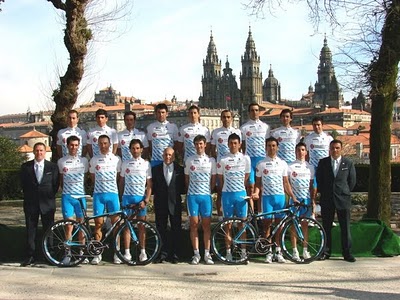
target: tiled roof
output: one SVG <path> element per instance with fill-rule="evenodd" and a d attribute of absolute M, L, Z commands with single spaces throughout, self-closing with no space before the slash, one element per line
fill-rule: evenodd
<path fill-rule="evenodd" d="M 29 153 L 33 151 L 33 147 L 32 149 L 31 147 L 27 145 L 22 145 L 24 146 L 20 146 L 18 149 L 19 152 L 24 153 Z"/>
<path fill-rule="evenodd" d="M 43 137 L 47 137 L 49 136 L 45 134 L 35 130 L 32 130 L 20 136 L 20 138 L 34 138 Z"/>

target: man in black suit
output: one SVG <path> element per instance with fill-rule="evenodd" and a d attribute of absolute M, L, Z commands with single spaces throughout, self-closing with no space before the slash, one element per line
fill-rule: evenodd
<path fill-rule="evenodd" d="M 163 153 L 163 163 L 152 168 L 152 176 L 154 199 L 154 205 L 156 226 L 162 238 L 162 247 L 160 256 L 156 262 L 161 262 L 167 260 L 173 263 L 178 263 L 179 257 L 179 246 L 181 246 L 181 216 L 182 212 L 181 195 L 185 193 L 184 172 L 183 168 L 174 161 L 175 159 L 174 150 L 168 146 Z M 167 229 L 168 217 L 171 225 L 171 240 L 167 240 Z"/>
<path fill-rule="evenodd" d="M 331 237 L 332 223 L 334 219 L 335 210 L 340 225 L 342 252 L 344 259 L 349 262 L 355 262 L 356 260 L 351 253 L 350 213 L 351 203 L 351 192 L 356 183 L 356 173 L 354 165 L 350 159 L 346 158 L 341 155 L 342 149 L 342 141 L 334 139 L 330 143 L 330 156 L 320 160 L 317 168 L 316 177 L 318 190 L 321 195 L 320 199 L 321 213 L 324 228 L 327 236 L 327 243 L 324 258 L 329 258 L 331 254 Z"/>
<path fill-rule="evenodd" d="M 35 249 L 38 223 L 40 214 L 44 233 L 54 221 L 54 216 L 56 208 L 55 199 L 55 195 L 59 187 L 59 174 L 57 165 L 49 161 L 45 160 L 46 150 L 45 144 L 41 143 L 36 143 L 33 149 L 34 159 L 21 165 L 21 180 L 24 196 L 23 206 L 25 215 L 27 239 L 26 259 L 21 264 L 21 266 L 26 266 L 34 263 Z"/>

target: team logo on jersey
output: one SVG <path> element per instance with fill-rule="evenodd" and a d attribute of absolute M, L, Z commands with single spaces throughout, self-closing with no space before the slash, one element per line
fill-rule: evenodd
<path fill-rule="evenodd" d="M 192 171 L 196 170 L 196 167 L 194 166 L 190 166 L 190 170 Z"/>
<path fill-rule="evenodd" d="M 217 163 L 217 168 L 221 168 L 221 164 L 219 163 Z"/>
<path fill-rule="evenodd" d="M 278 140 L 280 143 L 282 141 L 282 137 L 279 137 Z"/>
<path fill-rule="evenodd" d="M 223 139 L 221 138 L 219 138 L 218 141 L 219 143 L 223 143 Z"/>
<path fill-rule="evenodd" d="M 102 169 L 101 168 L 100 165 L 96 165 L 95 169 L 98 170 Z"/>
<path fill-rule="evenodd" d="M 68 170 L 67 166 L 66 168 L 65 166 L 63 169 L 63 172 L 67 172 Z"/>
<path fill-rule="evenodd" d="M 247 133 L 246 131 L 246 136 L 251 136 L 252 134 L 252 132 L 248 131 Z"/>
<path fill-rule="evenodd" d="M 266 175 L 270 172 L 266 169 L 264 169 L 263 173 Z"/>
<path fill-rule="evenodd" d="M 125 173 L 129 174 L 130 173 L 130 169 L 128 167 L 125 172 Z"/>
<path fill-rule="evenodd" d="M 314 144 L 311 144 L 310 147 L 312 149 L 315 147 Z"/>
<path fill-rule="evenodd" d="M 152 135 L 153 138 L 157 137 L 157 133 L 153 132 Z"/>
<path fill-rule="evenodd" d="M 231 166 L 230 165 L 226 165 L 225 168 L 226 170 L 230 170 L 231 168 Z"/>
<path fill-rule="evenodd" d="M 293 177 L 297 177 L 298 173 L 297 175 L 297 172 L 293 171 L 292 174 Z"/>
<path fill-rule="evenodd" d="M 126 141 L 125 143 L 125 140 L 122 140 L 121 143 L 121 145 L 125 145 Z"/>
<path fill-rule="evenodd" d="M 184 136 L 185 138 L 189 138 L 190 136 L 187 132 Z"/>
<path fill-rule="evenodd" d="M 95 143 L 97 142 L 97 138 L 95 136 L 93 139 L 94 144 Z"/>

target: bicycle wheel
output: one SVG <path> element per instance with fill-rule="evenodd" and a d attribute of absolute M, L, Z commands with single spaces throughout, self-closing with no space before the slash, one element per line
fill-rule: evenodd
<path fill-rule="evenodd" d="M 153 225 L 146 221 L 138 220 L 127 220 L 125 224 L 119 228 L 115 236 L 114 250 L 118 257 L 124 262 L 129 265 L 145 265 L 151 263 L 158 255 L 161 249 L 161 238 L 157 230 Z"/>
<path fill-rule="evenodd" d="M 89 234 L 86 228 L 81 224 L 73 220 L 62 220 L 56 222 L 49 228 L 48 228 L 43 237 L 42 244 L 42 248 L 44 255 L 50 264 L 61 267 L 71 267 L 79 264 L 86 258 L 81 254 L 86 247 L 86 244 L 89 240 Z"/>
<path fill-rule="evenodd" d="M 249 253 L 254 247 L 256 240 L 256 231 L 252 224 L 239 219 L 231 219 L 223 220 L 214 227 L 211 237 L 211 248 L 216 257 L 225 264 L 243 264 L 247 263 Z"/>
<path fill-rule="evenodd" d="M 311 218 L 305 217 L 300 217 L 290 221 L 285 224 L 281 234 L 281 246 L 283 255 L 290 260 L 297 263 L 309 263 L 320 257 L 323 253 L 326 242 L 326 234 L 321 224 L 317 221 Z M 296 246 L 300 255 L 300 259 L 293 258 L 293 248 Z"/>

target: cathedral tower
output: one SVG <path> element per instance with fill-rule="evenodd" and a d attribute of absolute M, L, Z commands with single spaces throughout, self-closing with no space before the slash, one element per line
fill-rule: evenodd
<path fill-rule="evenodd" d="M 281 87 L 278 80 L 274 77 L 272 67 L 270 64 L 270 69 L 268 74 L 268 78 L 265 80 L 263 88 L 263 102 L 267 101 L 273 103 L 279 103 L 281 100 Z"/>
<path fill-rule="evenodd" d="M 257 53 L 254 40 L 253 39 L 251 31 L 251 27 L 249 27 L 249 32 L 248 37 L 246 43 L 245 54 L 241 57 L 242 67 L 242 71 L 240 75 L 240 82 L 241 96 L 243 108 L 247 111 L 248 104 L 255 102 L 260 104 L 262 101 L 262 74 L 260 71 L 260 57 Z"/>

